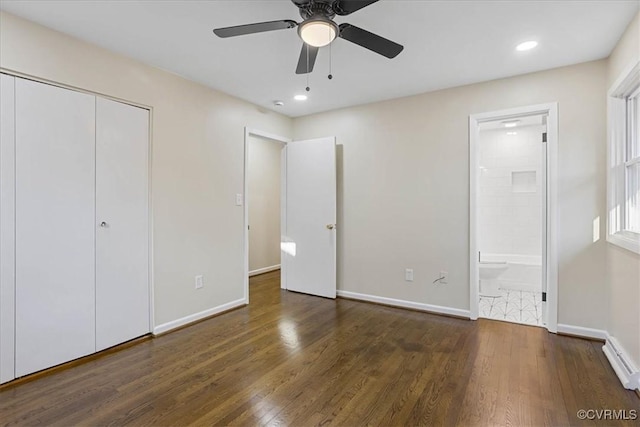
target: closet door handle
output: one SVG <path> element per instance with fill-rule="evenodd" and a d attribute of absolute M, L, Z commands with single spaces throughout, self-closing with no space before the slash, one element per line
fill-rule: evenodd
<path fill-rule="evenodd" d="M 109 225 L 107 223 L 103 221 L 103 222 L 100 223 L 100 227 L 105 228 Z"/>

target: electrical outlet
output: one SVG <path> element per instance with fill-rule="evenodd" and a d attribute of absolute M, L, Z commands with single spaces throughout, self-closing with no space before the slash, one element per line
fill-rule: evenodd
<path fill-rule="evenodd" d="M 440 275 L 441 279 L 438 281 L 443 284 L 447 284 L 448 282 L 448 272 L 446 271 L 440 271 Z"/>
<path fill-rule="evenodd" d="M 413 282 L 412 281 L 414 280 L 414 273 L 413 269 L 411 269 L 407 268 L 406 270 L 405 268 L 405 281 Z"/>
<path fill-rule="evenodd" d="M 199 276 L 195 276 L 195 289 L 199 289 L 203 288 L 204 283 L 203 282 L 203 275 L 197 275 Z"/>
<path fill-rule="evenodd" d="M 243 204 L 243 194 L 238 193 L 237 195 L 236 193 L 236 201 L 235 199 L 236 206 L 242 206 Z"/>

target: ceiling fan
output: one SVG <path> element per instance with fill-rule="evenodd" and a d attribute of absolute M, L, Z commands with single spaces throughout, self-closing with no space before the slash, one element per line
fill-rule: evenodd
<path fill-rule="evenodd" d="M 343 16 L 348 15 L 378 1 L 379 0 L 291 0 L 298 9 L 303 20 L 300 24 L 292 20 L 279 20 L 214 29 L 213 32 L 219 37 L 224 38 L 283 29 L 298 27 L 298 34 L 304 42 L 295 73 L 300 74 L 310 73 L 313 69 L 319 48 L 328 45 L 338 37 L 356 44 L 391 59 L 395 57 L 403 50 L 403 46 L 394 42 L 348 23 L 337 24 L 332 20 L 337 15 Z"/>

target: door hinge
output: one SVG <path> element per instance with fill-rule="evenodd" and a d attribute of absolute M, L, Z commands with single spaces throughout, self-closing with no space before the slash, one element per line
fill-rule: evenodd
<path fill-rule="evenodd" d="M 546 302 L 547 300 L 547 294 L 546 292 L 542 292 L 542 302 Z"/>
<path fill-rule="evenodd" d="M 542 135 L 542 142 L 545 143 L 547 142 L 547 132 L 543 132 Z"/>

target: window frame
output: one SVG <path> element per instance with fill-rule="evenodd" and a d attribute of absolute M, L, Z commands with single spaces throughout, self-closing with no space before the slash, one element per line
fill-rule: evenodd
<path fill-rule="evenodd" d="M 637 98 L 635 108 L 640 108 L 640 60 L 627 68 L 616 81 L 608 92 L 608 148 L 607 199 L 608 203 L 607 226 L 607 242 L 640 254 L 640 233 L 627 229 L 628 205 L 626 201 L 629 189 L 628 171 L 632 165 L 640 162 L 640 124 L 636 123 L 636 114 L 629 106 L 629 99 Z M 639 152 L 635 152 L 635 157 L 631 158 L 631 147 L 634 143 Z"/>

